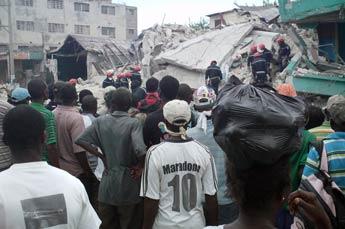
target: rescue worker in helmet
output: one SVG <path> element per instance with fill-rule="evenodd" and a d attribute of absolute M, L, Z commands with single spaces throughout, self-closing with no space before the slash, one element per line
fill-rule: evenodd
<path fill-rule="evenodd" d="M 277 40 L 278 46 L 279 44 L 278 57 L 278 61 L 277 59 L 279 66 L 280 72 L 281 72 L 287 67 L 289 59 L 291 53 L 291 49 L 289 45 L 285 43 L 285 42 L 284 38 L 280 37 Z"/>
<path fill-rule="evenodd" d="M 253 80 L 253 85 L 258 86 L 262 85 L 266 85 L 268 82 L 268 81 L 267 62 L 263 54 L 263 50 L 258 50 L 258 52 L 254 54 L 254 58 L 252 64 L 251 63 L 252 68 Z"/>
<path fill-rule="evenodd" d="M 270 76 L 270 67 L 273 57 L 273 56 L 272 52 L 265 47 L 265 44 L 261 43 L 260 45 L 259 43 L 257 50 L 263 54 L 263 56 L 265 59 L 267 63 L 267 72 Z"/>
<path fill-rule="evenodd" d="M 110 70 L 106 72 L 106 78 L 103 82 L 102 84 L 102 88 L 105 88 L 109 86 L 113 86 L 114 88 L 115 84 L 114 79 L 113 80 L 114 72 L 113 70 Z"/>
<path fill-rule="evenodd" d="M 247 59 L 247 66 L 249 70 L 254 59 L 254 54 L 257 53 L 257 47 L 258 46 L 254 45 L 252 46 L 251 46 L 248 58 Z"/>
<path fill-rule="evenodd" d="M 219 66 L 217 66 L 217 60 L 216 62 L 215 60 L 211 62 L 210 66 L 208 66 L 208 67 L 205 74 L 205 84 L 209 87 L 210 87 L 214 90 L 217 95 L 218 93 L 219 85 L 221 81 L 223 78 L 221 70 Z"/>

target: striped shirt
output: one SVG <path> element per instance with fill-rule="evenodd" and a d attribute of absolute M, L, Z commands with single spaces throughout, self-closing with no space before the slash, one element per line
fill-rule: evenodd
<path fill-rule="evenodd" d="M 1 171 L 8 168 L 11 164 L 12 163 L 12 159 L 11 155 L 10 150 L 4 143 L 2 139 L 3 139 L 3 130 L 2 126 L 3 122 L 3 119 L 6 114 L 13 106 L 6 102 L 0 100 L 0 171 Z"/>
<path fill-rule="evenodd" d="M 329 134 L 333 133 L 335 132 L 331 129 L 330 122 L 328 121 L 326 121 L 320 126 L 309 130 L 309 132 L 315 135 L 317 141 L 320 141 L 326 138 Z"/>
<path fill-rule="evenodd" d="M 333 180 L 339 187 L 345 195 L 345 132 L 336 132 L 327 136 L 326 140 L 323 141 L 327 156 L 329 173 Z M 312 148 L 308 155 L 302 178 L 303 179 L 313 174 L 317 173 L 320 163 L 320 158 L 318 153 L 315 148 Z"/>

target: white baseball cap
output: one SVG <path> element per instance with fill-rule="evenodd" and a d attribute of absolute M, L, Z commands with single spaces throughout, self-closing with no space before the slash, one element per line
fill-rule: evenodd
<path fill-rule="evenodd" d="M 171 124 L 177 126 L 183 126 L 189 122 L 191 118 L 191 110 L 187 102 L 180 100 L 172 100 L 164 105 L 163 110 L 163 115 L 166 120 Z"/>

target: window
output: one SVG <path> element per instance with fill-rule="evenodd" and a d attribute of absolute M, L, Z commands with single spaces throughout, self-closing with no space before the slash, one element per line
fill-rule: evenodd
<path fill-rule="evenodd" d="M 64 6 L 63 1 L 64 0 L 47 0 L 47 5 L 49 9 L 63 9 Z"/>
<path fill-rule="evenodd" d="M 216 21 L 215 19 L 215 28 L 218 28 L 220 25 L 221 27 L 222 21 L 221 19 L 217 19 Z"/>
<path fill-rule="evenodd" d="M 64 33 L 64 24 L 52 23 L 48 23 L 48 32 L 53 33 Z"/>
<path fill-rule="evenodd" d="M 102 14 L 106 14 L 115 15 L 115 7 L 113 6 L 101 6 L 101 10 Z"/>
<path fill-rule="evenodd" d="M 81 3 L 75 2 L 74 5 L 75 12 L 76 11 L 88 12 L 90 11 L 89 6 L 89 4 L 85 3 Z"/>
<path fill-rule="evenodd" d="M 135 33 L 135 29 L 129 29 L 128 31 L 129 35 L 134 35 Z"/>
<path fill-rule="evenodd" d="M 3 52 L 8 52 L 8 46 L 6 45 L 0 45 L 0 53 Z"/>
<path fill-rule="evenodd" d="M 115 38 L 115 28 L 113 27 L 102 27 L 102 35 L 103 35 Z"/>
<path fill-rule="evenodd" d="M 75 30 L 75 34 L 79 34 L 90 35 L 90 26 L 88 25 L 76 25 L 74 26 Z"/>
<path fill-rule="evenodd" d="M 17 30 L 28 31 L 34 31 L 34 22 L 32 21 L 16 21 L 17 26 Z"/>
<path fill-rule="evenodd" d="M 128 10 L 130 14 L 130 15 L 134 15 L 135 13 L 135 9 L 128 9 Z"/>
<path fill-rule="evenodd" d="M 23 52 L 28 52 L 29 50 L 29 46 L 18 46 L 18 51 Z"/>
<path fill-rule="evenodd" d="M 28 6 L 32 7 L 33 5 L 33 0 L 16 0 L 16 5 L 23 6 Z"/>

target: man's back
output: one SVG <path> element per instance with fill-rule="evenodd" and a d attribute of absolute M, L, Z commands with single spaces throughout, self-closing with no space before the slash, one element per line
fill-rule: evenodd
<path fill-rule="evenodd" d="M 215 65 L 211 65 L 207 68 L 205 76 L 206 79 L 210 79 L 214 77 L 220 77 L 218 78 L 222 79 L 222 73 L 219 66 Z"/>
<path fill-rule="evenodd" d="M 130 168 L 138 164 L 138 158 L 145 155 L 146 146 L 143 141 L 141 125 L 137 119 L 129 117 L 128 113 L 119 111 L 116 111 L 109 115 L 102 116 L 95 120 L 91 126 L 78 138 L 77 143 L 81 143 L 86 142 L 99 147 L 105 155 L 106 157 L 108 168 L 108 175 L 102 177 L 99 193 L 99 200 L 104 203 L 115 205 L 122 205 L 138 203 L 140 201 L 139 196 L 139 191 L 140 181 L 133 179 L 130 175 Z"/>
<path fill-rule="evenodd" d="M 173 142 L 167 141 L 153 147 L 148 151 L 146 159 L 145 171 L 143 172 L 141 188 L 141 196 L 156 200 L 159 200 L 159 210 L 153 228 L 202 228 L 205 224 L 203 210 L 201 201 L 204 194 L 213 195 L 217 192 L 217 181 L 215 168 L 213 158 L 204 146 L 194 140 L 190 139 L 185 141 Z"/>
<path fill-rule="evenodd" d="M 79 180 L 62 170 L 50 166 L 45 162 L 33 162 L 27 163 L 15 164 L 7 170 L 0 173 L 0 212 L 0 229 L 20 229 L 24 228 L 29 229 L 45 228 L 50 227 L 67 229 L 94 229 L 99 227 L 100 221 L 97 215 L 90 204 L 84 187 Z"/>
<path fill-rule="evenodd" d="M 164 137 L 164 135 L 161 131 L 158 126 L 159 123 L 164 121 L 163 110 L 164 109 L 158 109 L 148 115 L 145 121 L 143 130 L 144 138 L 145 143 L 147 147 L 149 147 L 153 145 L 159 144 Z"/>
<path fill-rule="evenodd" d="M 54 111 L 55 118 L 57 127 L 58 145 L 59 150 L 60 154 L 60 168 L 66 171 L 75 176 L 77 176 L 84 173 L 84 172 L 75 154 L 84 151 L 82 148 L 74 143 L 77 138 L 81 135 L 85 129 L 83 118 L 80 114 L 76 108 L 68 106 L 61 106 L 59 105 Z"/>

